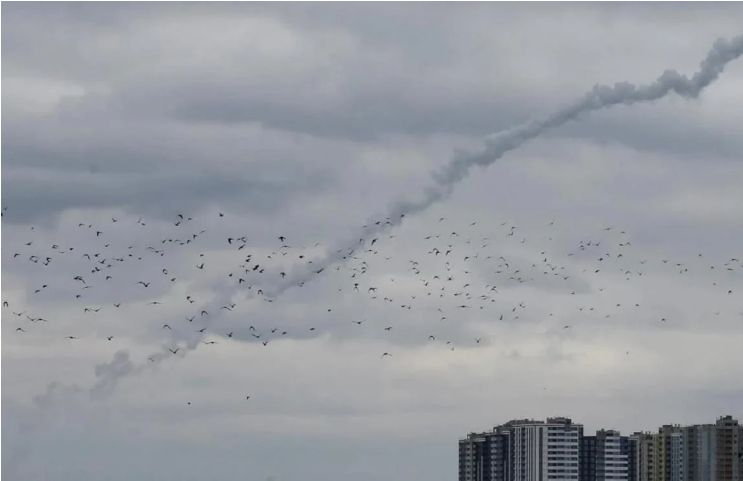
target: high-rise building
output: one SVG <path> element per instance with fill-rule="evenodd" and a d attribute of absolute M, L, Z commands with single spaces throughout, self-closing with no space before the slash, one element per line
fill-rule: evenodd
<path fill-rule="evenodd" d="M 638 481 L 688 481 L 679 477 L 685 475 L 686 469 L 684 464 L 686 457 L 684 453 L 685 443 L 681 427 L 676 425 L 665 425 L 660 427 L 657 433 L 637 433 L 632 436 L 636 439 L 637 445 L 635 451 L 637 458 L 635 462 L 638 469 L 637 474 Z"/>
<path fill-rule="evenodd" d="M 596 436 L 584 436 L 581 438 L 580 451 L 580 462 L 579 477 L 581 481 L 596 481 L 597 440 Z"/>
<path fill-rule="evenodd" d="M 655 466 L 655 448 L 654 435 L 650 433 L 639 433 L 636 434 L 638 446 L 637 450 L 638 454 L 638 459 L 637 464 L 639 469 L 638 472 L 638 481 L 649 481 L 654 480 Z"/>
<path fill-rule="evenodd" d="M 541 421 L 514 422 L 508 426 L 513 431 L 513 481 L 575 481 L 579 479 L 580 443 L 583 429 L 582 425 L 572 423 L 572 419 L 561 417 L 556 417 Z"/>
<path fill-rule="evenodd" d="M 459 481 L 511 481 L 510 464 L 510 431 L 495 428 L 493 432 L 477 433 L 471 433 L 466 438 L 459 441 Z"/>
<path fill-rule="evenodd" d="M 616 430 L 600 430 L 593 436 L 584 436 L 581 441 L 580 466 L 580 481 L 629 481 L 629 466 L 628 461 L 629 442 L 627 438 L 623 438 Z"/>
<path fill-rule="evenodd" d="M 664 425 L 659 428 L 656 440 L 658 451 L 658 470 L 656 474 L 656 481 L 685 481 L 673 477 L 681 475 L 682 469 L 679 465 L 684 461 L 679 451 L 678 456 L 674 457 L 674 447 L 682 446 L 683 442 L 679 439 L 681 428 L 679 425 Z"/>
<path fill-rule="evenodd" d="M 638 432 L 626 437 L 613 430 L 598 430 L 595 436 L 583 436 L 583 426 L 572 422 L 569 418 L 549 418 L 545 421 L 524 419 L 510 421 L 485 433 L 473 433 L 459 441 L 459 481 L 743 481 L 743 427 L 732 416 L 722 416 L 713 424 L 684 426 L 663 424 L 655 433 Z"/>
<path fill-rule="evenodd" d="M 693 449 L 689 455 L 692 459 L 691 466 L 690 481 L 714 481 L 716 476 L 715 471 L 716 447 L 716 429 L 714 425 L 701 425 L 691 426 L 690 429 L 694 434 Z"/>
<path fill-rule="evenodd" d="M 716 435 L 715 436 L 715 481 L 743 481 L 743 427 L 731 416 L 724 416 L 719 418 L 715 424 Z"/>
<path fill-rule="evenodd" d="M 719 418 L 715 424 L 697 425 L 683 427 L 671 435 L 671 481 L 743 481 L 743 469 L 739 447 L 743 426 L 730 416 L 724 416 Z"/>
<path fill-rule="evenodd" d="M 639 439 L 636 434 L 630 436 L 622 437 L 621 440 L 622 451 L 627 453 L 628 481 L 639 481 L 639 473 L 640 469 L 639 460 Z"/>
<path fill-rule="evenodd" d="M 670 432 L 669 436 L 670 446 L 669 454 L 670 472 L 670 481 L 688 481 L 687 474 L 689 459 L 687 448 L 687 442 L 690 431 L 684 428 L 680 428 Z"/>

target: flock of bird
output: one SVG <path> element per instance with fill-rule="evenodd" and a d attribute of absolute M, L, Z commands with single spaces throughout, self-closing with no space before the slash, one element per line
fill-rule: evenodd
<path fill-rule="evenodd" d="M 294 279 L 293 266 L 310 267 L 311 278 L 335 277 L 338 299 L 359 299 L 386 307 L 383 324 L 368 320 L 375 312 L 344 320 L 351 329 L 372 325 L 385 335 L 393 336 L 412 310 L 424 310 L 430 329 L 419 334 L 421 342 L 438 343 L 453 352 L 456 339 L 443 337 L 435 328 L 475 315 L 493 322 L 518 322 L 529 314 L 554 319 L 559 329 L 569 330 L 581 315 L 594 319 L 607 319 L 624 314 L 639 318 L 644 306 L 640 301 L 616 302 L 601 284 L 606 280 L 638 281 L 653 267 L 682 277 L 706 271 L 701 278 L 718 294 L 736 300 L 734 285 L 743 278 L 743 256 L 713 259 L 699 252 L 694 259 L 640 258 L 633 250 L 632 237 L 620 228 L 607 226 L 574 243 L 567 252 L 554 252 L 560 248 L 552 244 L 555 220 L 542 226 L 540 239 L 530 239 L 518 226 L 508 222 L 496 223 L 496 230 L 486 233 L 477 220 L 451 222 L 443 217 L 433 221 L 432 231 L 415 241 L 415 255 L 402 260 L 394 242 L 397 236 L 383 229 L 392 219 L 375 220 L 377 235 L 358 239 L 357 246 L 328 253 L 320 242 L 309 246 L 296 245 L 287 235 L 275 234 L 273 246 L 251 245 L 250 235 L 235 232 L 221 239 L 222 248 L 215 252 L 201 240 L 210 233 L 205 220 L 224 223 L 219 231 L 229 230 L 229 218 L 219 211 L 212 219 L 198 219 L 181 213 L 175 214 L 165 235 L 160 227 L 148 236 L 161 234 L 157 242 L 138 244 L 138 232 L 149 229 L 150 222 L 140 218 L 126 229 L 136 237 L 130 241 L 108 231 L 126 221 L 113 217 L 105 223 L 79 222 L 73 226 L 86 240 L 84 249 L 61 239 L 50 243 L 37 237 L 33 225 L 20 243 L 3 245 L 4 263 L 13 264 L 13 271 L 27 274 L 26 293 L 12 302 L 3 298 L 3 314 L 16 321 L 15 333 L 26 336 L 56 321 L 51 313 L 37 314 L 37 308 L 48 304 L 45 298 L 64 298 L 84 316 L 100 319 L 133 303 L 139 309 L 160 309 L 163 304 L 177 304 L 177 309 L 156 311 L 164 350 L 148 359 L 153 362 L 202 346 L 213 346 L 225 340 L 248 342 L 268 348 L 275 340 L 318 336 L 338 327 L 338 323 L 311 325 L 301 322 L 268 325 L 252 307 L 252 317 L 219 323 L 226 315 L 245 316 L 239 304 L 280 303 L 284 294 L 271 287 Z M 531 304 L 507 294 L 531 287 L 547 286 L 565 296 L 575 296 L 570 314 L 550 312 L 549 304 L 533 309 Z M 207 274 L 217 282 L 206 299 L 198 299 L 194 279 Z M 306 320 L 334 316 L 332 303 L 320 312 L 306 312 Z M 117 335 L 96 330 L 92 335 L 114 344 Z M 649 320 L 661 324 L 672 322 L 673 310 Z M 77 341 L 87 334 L 73 331 L 63 336 L 69 342 Z M 306 288 L 307 278 L 288 283 L 294 289 Z M 470 346 L 485 344 L 483 335 L 471 336 Z M 388 275 L 404 263 L 403 275 Z M 333 261 L 323 262 L 317 253 L 323 253 Z M 172 299 L 179 291 L 185 293 L 178 302 Z M 393 353 L 385 351 L 379 357 L 391 358 Z M 720 310 L 711 309 L 710 315 L 720 316 Z M 187 311 L 183 318 L 172 314 Z"/>

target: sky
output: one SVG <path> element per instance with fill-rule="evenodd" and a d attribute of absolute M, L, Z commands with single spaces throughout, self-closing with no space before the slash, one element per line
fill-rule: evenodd
<path fill-rule="evenodd" d="M 434 202 L 400 217 L 399 207 L 425 200 L 452 159 L 475 159 L 486 138 L 568 107 L 598 84 L 651 84 L 668 68 L 691 77 L 717 39 L 740 36 L 741 4 L 376 4 L 28 3 L 2 5 L 2 302 L 2 476 L 9 480 L 360 480 L 453 480 L 457 469 L 457 438 L 515 418 L 563 415 L 594 429 L 653 430 L 663 423 L 709 423 L 726 413 L 743 419 L 743 211 L 742 59 L 732 60 L 716 80 L 690 99 L 672 92 L 657 100 L 585 113 L 510 150 L 491 165 L 473 167 Z"/>

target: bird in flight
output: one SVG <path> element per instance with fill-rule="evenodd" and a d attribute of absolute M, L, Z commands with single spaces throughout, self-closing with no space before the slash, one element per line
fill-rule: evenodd
<path fill-rule="evenodd" d="M 703 258 L 694 251 L 692 260 L 698 259 L 704 264 L 695 266 L 681 259 L 659 258 L 641 259 L 633 256 L 632 247 L 620 226 L 606 230 L 602 228 L 614 222 L 604 222 L 594 229 L 601 238 L 597 240 L 581 236 L 571 241 L 573 245 L 565 247 L 565 252 L 549 250 L 547 243 L 553 239 L 548 235 L 556 235 L 561 224 L 549 219 L 544 219 L 538 223 L 544 234 L 539 240 L 541 247 L 534 251 L 532 239 L 525 243 L 527 226 L 522 229 L 504 221 L 498 228 L 497 221 L 492 227 L 499 230 L 492 232 L 483 232 L 487 227 L 474 220 L 462 219 L 450 214 L 451 219 L 435 215 L 428 221 L 432 229 L 420 235 L 415 233 L 415 239 L 425 239 L 425 245 L 417 241 L 399 247 L 405 250 L 408 263 L 401 267 L 414 282 L 404 284 L 404 276 L 397 276 L 397 267 L 394 262 L 386 263 L 397 256 L 387 255 L 395 252 L 394 236 L 383 234 L 386 225 L 393 225 L 392 217 L 367 223 L 362 237 L 355 236 L 351 247 L 328 253 L 331 262 L 313 259 L 310 252 L 321 244 L 306 240 L 306 246 L 287 245 L 287 237 L 283 235 L 270 237 L 265 244 L 252 246 L 244 234 L 234 231 L 227 232 L 237 226 L 229 220 L 224 222 L 217 240 L 220 251 L 219 262 L 210 262 L 210 271 L 205 271 L 205 259 L 212 251 L 194 252 L 199 242 L 209 240 L 206 236 L 200 237 L 206 231 L 197 227 L 188 232 L 200 220 L 196 215 L 192 218 L 186 212 L 177 214 L 177 226 L 169 219 L 150 232 L 140 218 L 137 222 L 137 234 L 149 232 L 160 237 L 145 241 L 151 245 L 140 245 L 136 242 L 126 241 L 129 246 L 119 251 L 115 241 L 107 242 L 94 223 L 80 222 L 81 232 L 86 233 L 85 239 L 91 245 L 65 248 L 42 239 L 23 239 L 9 248 L 9 254 L 18 251 L 13 257 L 18 259 L 18 264 L 40 269 L 34 272 L 51 272 L 55 275 L 47 279 L 41 277 L 29 279 L 28 295 L 38 291 L 40 298 L 57 287 L 52 280 L 57 278 L 55 269 L 66 269 L 59 278 L 72 280 L 69 301 L 78 302 L 74 307 L 83 309 L 85 313 L 99 312 L 102 306 L 110 305 L 112 294 L 118 297 L 113 306 L 117 308 L 122 307 L 122 301 L 134 309 L 139 306 L 165 304 L 157 312 L 172 306 L 177 317 L 164 318 L 167 324 L 162 324 L 162 330 L 168 329 L 174 337 L 180 331 L 177 316 L 182 314 L 191 327 L 199 315 L 202 327 L 195 330 L 189 327 L 192 337 L 199 339 L 192 344 L 214 345 L 218 342 L 208 340 L 204 331 L 219 333 L 225 338 L 233 339 L 234 332 L 230 330 L 229 318 L 237 315 L 237 308 L 229 299 L 238 299 L 232 288 L 241 289 L 248 302 L 281 304 L 284 299 L 289 307 L 293 307 L 290 295 L 283 299 L 271 284 L 282 279 L 292 279 L 295 273 L 303 272 L 308 278 L 286 283 L 301 287 L 315 274 L 323 274 L 319 282 L 334 282 L 332 291 L 334 299 L 322 299 L 317 308 L 320 314 L 340 311 L 355 302 L 364 307 L 350 316 L 351 322 L 359 326 L 365 324 L 374 331 L 381 325 L 384 333 L 376 333 L 387 339 L 402 333 L 405 320 L 411 320 L 410 326 L 417 326 L 417 319 L 404 317 L 418 310 L 425 312 L 439 312 L 433 316 L 425 316 L 438 325 L 447 324 L 449 329 L 457 329 L 456 325 L 469 323 L 469 313 L 482 312 L 481 320 L 495 323 L 506 320 L 504 314 L 513 309 L 508 320 L 528 319 L 530 313 L 526 303 L 514 298 L 509 298 L 509 294 L 518 295 L 518 290 L 508 290 L 524 283 L 527 288 L 531 282 L 538 288 L 542 278 L 555 282 L 566 300 L 581 298 L 580 307 L 574 302 L 567 307 L 575 309 L 582 315 L 591 315 L 598 319 L 619 318 L 623 310 L 634 304 L 633 314 L 639 318 L 643 312 L 640 304 L 630 300 L 615 302 L 620 299 L 602 300 L 591 307 L 586 299 L 593 295 L 610 296 L 612 289 L 610 284 L 600 287 L 576 290 L 577 286 L 572 284 L 582 270 L 585 276 L 591 275 L 591 281 L 600 282 L 606 280 L 604 276 L 622 275 L 622 279 L 633 280 L 642 276 L 642 265 L 657 265 L 680 273 L 691 272 L 697 266 L 711 276 L 718 273 L 732 276 L 743 271 L 740 261 L 725 258 L 716 263 L 707 254 Z M 167 293 L 130 303 L 128 298 L 117 296 L 125 296 L 130 289 L 141 294 L 156 293 L 160 286 L 160 282 L 152 291 L 137 291 L 135 284 L 148 289 L 162 275 L 174 282 L 175 301 Z M 203 286 L 192 286 L 190 282 L 201 276 L 213 274 L 223 280 L 206 287 L 227 287 L 224 297 L 219 300 L 201 302 L 193 297 L 204 298 L 211 297 L 213 292 L 189 291 Z M 283 336 L 288 336 L 288 332 L 280 328 L 262 324 L 260 320 L 251 321 L 256 325 L 249 328 L 250 338 L 255 338 L 264 346 Z M 435 327 L 422 327 L 415 341 L 426 344 L 432 349 L 440 349 L 450 333 L 433 335 L 430 331 L 437 332 Z M 396 308 L 399 318 L 385 317 L 395 325 L 375 324 L 367 309 L 372 309 L 374 305 Z M 738 279 L 715 277 L 708 279 L 729 302 L 735 301 L 734 294 L 737 284 L 728 284 Z M 190 265 L 204 272 L 200 274 L 192 268 L 181 274 L 173 258 L 178 248 L 187 255 L 198 254 L 197 262 Z M 313 324 L 306 332 L 333 334 L 336 324 L 316 324 L 310 320 L 316 312 L 309 312 L 313 305 L 308 304 L 308 312 L 304 320 Z M 27 332 L 22 326 L 14 329 L 19 333 L 27 333 L 29 336 L 17 336 L 18 341 L 28 340 L 46 320 L 28 315 L 26 319 L 36 324 Z M 116 218 L 107 215 L 102 218 L 116 224 L 117 236 L 123 233 L 123 228 L 127 223 L 127 217 Z M 648 317 L 667 326 L 673 324 L 673 320 L 665 320 L 670 312 L 659 312 Z M 479 331 L 480 337 L 471 338 L 477 346 L 486 338 L 490 344 L 492 337 L 485 331 Z M 173 356 L 182 351 L 187 354 L 190 348 L 164 345 Z M 721 318 L 727 314 L 722 306 L 712 306 L 708 311 Z M 33 312 L 37 307 L 30 306 L 21 312 L 10 311 L 22 321 L 25 314 Z M 503 248 L 490 240 L 495 238 L 507 234 Z M 476 263 L 486 276 L 481 277 L 469 271 Z M 140 269 L 127 270 L 119 267 L 122 263 L 127 267 L 140 261 Z M 345 327 L 360 336 L 368 331 Z M 446 341 L 445 349 L 454 350 L 454 341 Z M 158 274 L 149 281 L 136 279 L 151 276 L 150 271 Z M 563 242 L 554 242 L 553 249 L 562 249 Z M 46 253 L 40 246 L 51 246 L 51 251 Z M 68 262 L 58 262 L 58 258 L 66 255 Z M 572 328 L 566 323 L 559 332 L 574 332 L 561 330 Z M 226 348 L 236 343 L 225 343 L 215 336 Z M 161 353 L 152 357 L 152 363 L 160 359 Z M 379 317 L 388 315 L 387 311 L 378 311 Z M 390 352 L 383 352 L 381 358 L 392 356 Z M 391 283 L 400 289 L 388 290 Z M 518 249 L 523 255 L 509 254 Z M 582 260 L 571 262 L 571 255 Z M 3 308 L 9 307 L 9 303 L 3 300 Z M 175 310 L 183 307 L 189 308 L 184 312 Z M 422 297 L 428 302 L 417 304 Z M 107 341 L 112 341 L 114 336 L 106 336 Z M 352 320 L 362 316 L 368 317 L 362 320 Z M 176 324 L 176 328 L 170 327 L 171 320 Z M 225 216 L 222 212 L 218 212 L 219 219 Z M 79 339 L 75 335 L 64 339 Z M 113 312 L 118 314 L 129 309 L 125 309 Z M 291 231 L 294 245 L 296 235 Z M 229 248 L 222 244 L 226 238 Z M 122 339 L 137 338 L 126 336 L 122 335 Z M 81 338 L 89 339 L 81 331 Z M 91 314 L 89 318 L 102 318 Z M 49 252 L 54 257 L 44 257 Z M 190 260 L 183 264 L 188 268 Z M 19 307 L 14 300 L 14 309 Z M 179 278 L 170 277 L 177 273 Z M 108 315 L 108 309 L 101 312 Z M 508 259 L 499 254 L 509 255 Z M 255 312 L 258 317 L 263 313 Z M 278 238 L 280 245 L 274 242 Z M 391 268 L 385 271 L 385 265 Z M 95 232 L 96 236 L 88 235 Z M 81 255 L 82 250 L 88 251 Z"/>

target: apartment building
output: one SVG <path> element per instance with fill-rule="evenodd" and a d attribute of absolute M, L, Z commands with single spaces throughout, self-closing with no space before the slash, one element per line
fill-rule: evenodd
<path fill-rule="evenodd" d="M 513 433 L 513 481 L 575 481 L 579 480 L 580 442 L 583 432 L 583 426 L 579 424 L 574 424 L 570 418 L 561 417 L 549 418 L 545 421 L 531 421 L 512 424 L 509 426 Z"/>
<path fill-rule="evenodd" d="M 686 426 L 662 425 L 656 433 L 636 432 L 630 436 L 621 436 L 617 430 L 598 430 L 594 436 L 583 436 L 583 424 L 574 424 L 570 418 L 562 417 L 549 418 L 545 421 L 527 419 L 513 420 L 483 433 L 471 433 L 459 441 L 459 481 L 743 481 L 743 426 L 731 416 L 721 416 L 715 423 Z"/>
<path fill-rule="evenodd" d="M 580 464 L 580 481 L 628 481 L 630 475 L 629 470 L 629 441 L 626 437 L 622 437 L 618 431 L 610 430 L 598 430 L 595 436 L 583 436 L 581 441 Z"/>
<path fill-rule="evenodd" d="M 476 433 L 470 433 L 466 438 L 459 441 L 459 481 L 511 481 L 511 476 L 510 468 L 511 450 L 510 432 L 506 430 L 499 431 L 497 427 L 492 432 Z"/>

